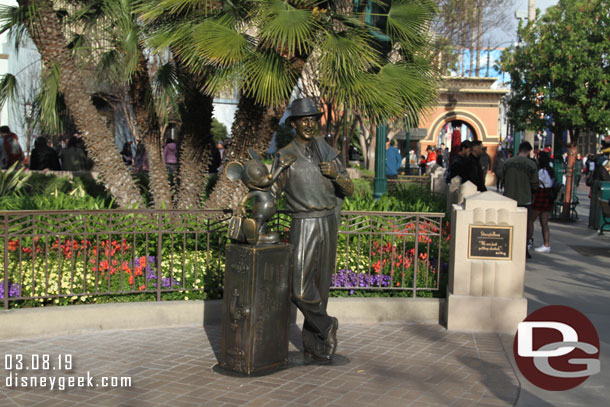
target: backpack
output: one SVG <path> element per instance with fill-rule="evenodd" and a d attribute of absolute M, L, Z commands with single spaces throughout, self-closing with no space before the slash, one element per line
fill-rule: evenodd
<path fill-rule="evenodd" d="M 556 201 L 557 198 L 560 192 L 563 185 L 559 180 L 555 179 L 554 178 L 551 188 L 551 197 L 553 202 Z"/>
<path fill-rule="evenodd" d="M 9 166 L 16 162 L 20 162 L 24 160 L 24 156 L 18 141 L 17 137 L 13 132 L 4 137 L 4 147 L 7 157 L 7 161 Z"/>

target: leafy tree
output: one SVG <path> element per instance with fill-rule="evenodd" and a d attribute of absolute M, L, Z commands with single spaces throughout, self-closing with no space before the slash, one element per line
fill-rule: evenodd
<path fill-rule="evenodd" d="M 529 129 L 536 130 L 549 127 L 557 140 L 561 140 L 565 132 L 569 132 L 567 186 L 563 215 L 567 217 L 572 195 L 572 179 L 579 135 L 584 132 L 602 133 L 610 126 L 608 111 L 610 107 L 610 41 L 610 27 L 610 0 L 560 0 L 557 5 L 549 8 L 543 16 L 519 29 L 519 33 L 525 44 L 519 47 L 506 50 L 501 59 L 501 69 L 511 75 L 512 96 L 509 102 L 509 118 L 517 130 Z"/>
<path fill-rule="evenodd" d="M 507 16 L 507 11 L 512 4 L 512 0 L 437 0 L 439 12 L 432 25 L 432 30 L 434 34 L 433 47 L 434 62 L 442 74 L 447 74 L 451 71 L 455 71 L 462 76 L 480 76 L 481 50 L 483 46 L 493 46 L 498 45 L 485 38 L 492 30 L 508 30 L 511 16 Z M 469 54 L 469 64 L 465 60 L 467 49 Z"/>
<path fill-rule="evenodd" d="M 227 130 L 226 126 L 215 118 L 213 118 L 212 121 L 211 127 L 211 131 L 214 141 L 222 141 L 226 139 L 227 137 Z"/>

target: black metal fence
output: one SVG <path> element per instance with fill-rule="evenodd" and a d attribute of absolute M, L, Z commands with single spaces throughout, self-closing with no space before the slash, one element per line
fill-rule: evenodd
<path fill-rule="evenodd" d="M 145 294 L 159 301 L 164 293 L 179 292 L 206 292 L 221 296 L 225 261 L 226 234 L 230 211 L 126 210 L 99 210 L 95 211 L 0 211 L 2 230 L 0 237 L 3 254 L 0 263 L 1 274 L 0 295 L 4 307 L 78 303 L 89 302 L 96 297 L 111 295 Z M 443 213 L 343 212 L 339 233 L 336 269 L 332 282 L 333 290 L 383 290 L 403 291 L 416 296 L 418 291 L 433 291 L 439 288 L 444 238 Z M 290 214 L 279 212 L 270 224 L 286 238 L 290 225 Z"/>

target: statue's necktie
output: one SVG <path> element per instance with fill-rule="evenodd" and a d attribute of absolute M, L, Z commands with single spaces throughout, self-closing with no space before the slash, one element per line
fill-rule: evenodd
<path fill-rule="evenodd" d="M 310 142 L 306 147 L 305 152 L 306 157 L 310 160 L 312 160 L 313 159 L 313 155 L 312 146 Z"/>

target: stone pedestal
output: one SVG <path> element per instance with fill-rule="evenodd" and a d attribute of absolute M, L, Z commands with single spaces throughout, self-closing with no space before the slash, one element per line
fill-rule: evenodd
<path fill-rule="evenodd" d="M 291 254 L 293 246 L 289 244 L 269 244 L 257 245 L 233 244 L 226 247 L 226 263 L 222 315 L 222 335 L 220 368 L 245 375 L 265 374 L 283 367 L 288 363 L 290 311 Z"/>
<path fill-rule="evenodd" d="M 431 174 L 431 188 L 432 192 L 445 195 L 447 192 L 447 184 L 445 178 L 445 168 L 438 166 Z"/>
<path fill-rule="evenodd" d="M 527 300 L 523 297 L 524 287 L 527 219 L 527 209 L 517 207 L 517 202 L 489 190 L 488 192 L 466 195 L 463 205 L 454 204 L 452 210 L 448 296 L 447 303 L 447 329 L 452 330 L 494 332 L 515 334 L 518 324 L 527 316 Z"/>

